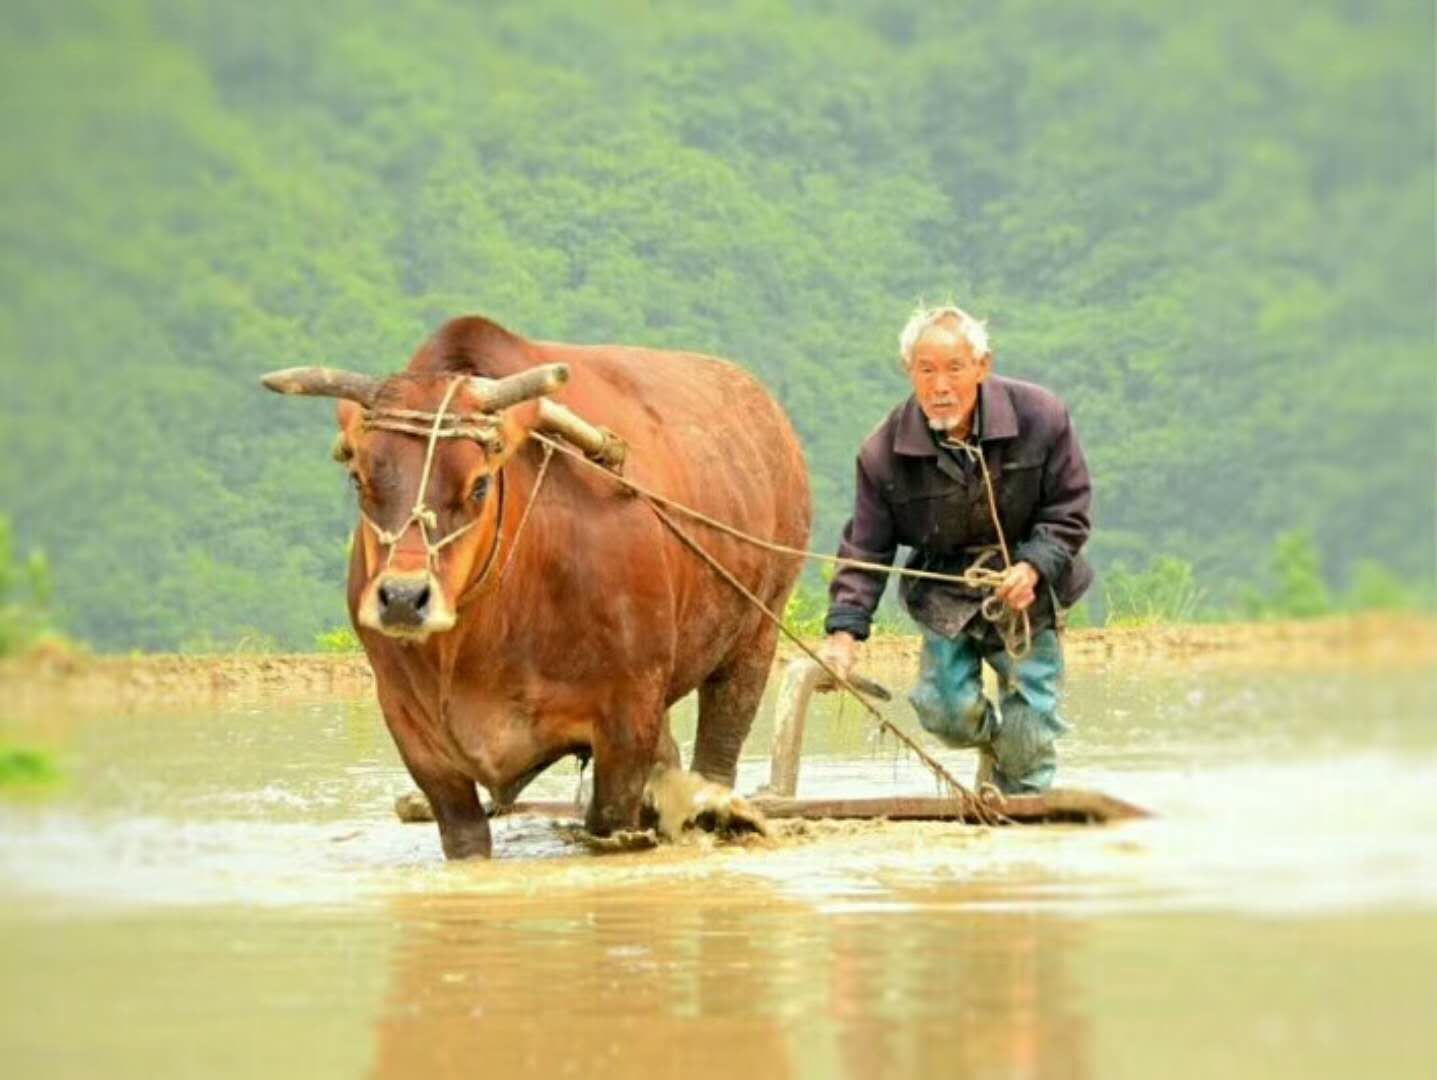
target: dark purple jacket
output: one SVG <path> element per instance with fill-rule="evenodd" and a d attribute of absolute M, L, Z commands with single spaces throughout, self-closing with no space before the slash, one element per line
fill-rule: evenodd
<path fill-rule="evenodd" d="M 1053 625 L 1055 606 L 1070 607 L 1090 585 L 1094 573 L 1081 552 L 1090 532 L 1091 485 L 1087 466 L 1066 406 L 1051 392 L 1026 382 L 990 375 L 980 387 L 977 438 L 992 476 L 1001 519 L 1014 562 L 1027 561 L 1039 571 L 1038 599 L 1031 611 L 1033 633 Z M 981 471 L 975 463 L 940 448 L 915 397 L 908 397 L 867 437 L 858 454 L 855 510 L 843 532 L 839 556 L 890 565 L 900 544 L 914 548 L 908 567 L 959 574 L 977 558 L 976 549 L 997 543 Z M 953 584 L 903 578 L 899 595 L 916 621 L 945 636 L 955 637 L 969 625 L 981 602 L 980 594 Z M 845 567 L 832 578 L 826 632 L 847 630 L 860 639 L 867 637 L 873 613 L 885 587 L 887 575 Z"/>

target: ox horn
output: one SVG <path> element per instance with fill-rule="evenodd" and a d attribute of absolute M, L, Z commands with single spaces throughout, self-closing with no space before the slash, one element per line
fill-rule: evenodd
<path fill-rule="evenodd" d="M 281 394 L 331 397 L 353 400 L 367 407 L 372 405 L 383 383 L 382 378 L 343 370 L 316 366 L 306 366 L 279 370 L 263 375 L 260 381 L 267 389 Z"/>
<path fill-rule="evenodd" d="M 546 396 L 557 391 L 568 381 L 570 372 L 567 364 L 556 363 L 539 366 L 498 379 L 475 377 L 470 379 L 470 389 L 482 409 L 489 412 L 497 412 L 533 398 Z"/>

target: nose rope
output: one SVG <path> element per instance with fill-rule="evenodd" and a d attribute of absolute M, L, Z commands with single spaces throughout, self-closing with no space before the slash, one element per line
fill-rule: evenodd
<path fill-rule="evenodd" d="M 430 531 L 438 531 L 437 516 L 426 504 L 427 490 L 438 440 L 442 437 L 471 437 L 472 433 L 463 423 L 461 417 L 455 416 L 453 424 L 445 430 L 444 424 L 449 405 L 465 379 L 458 376 L 448 384 L 437 411 L 433 415 L 415 504 L 397 531 L 385 530 L 360 509 L 360 517 L 371 528 L 381 545 L 388 548 L 384 566 L 386 571 L 392 563 L 399 542 L 412 525 L 418 525 L 426 556 L 426 570 L 434 572 L 439 552 L 475 527 L 481 519 L 476 518 L 438 540 L 431 540 Z M 402 424 L 380 413 L 366 419 L 366 427 L 414 433 L 423 431 L 410 424 Z M 405 419 L 415 419 L 419 414 L 407 413 Z"/>
<path fill-rule="evenodd" d="M 399 541 L 412 525 L 418 524 L 426 553 L 426 569 L 435 572 L 439 552 L 480 524 L 482 517 L 478 517 L 436 541 L 430 539 L 430 530 L 437 530 L 437 515 L 427 505 L 427 489 L 438 439 L 443 438 L 462 438 L 477 441 L 492 453 L 499 453 L 503 447 L 497 418 L 484 414 L 446 416 L 448 407 L 464 378 L 460 377 L 450 382 L 437 412 L 431 414 L 414 410 L 368 410 L 365 415 L 365 429 L 393 431 L 404 434 L 427 435 L 428 441 L 415 505 L 396 531 L 384 529 L 360 508 L 360 518 L 372 531 L 381 545 L 388 548 L 384 569 L 391 565 Z M 462 593 L 457 602 L 461 606 L 482 590 L 496 568 L 500 551 L 504 545 L 503 524 L 507 487 L 503 469 L 497 471 L 498 500 L 495 537 L 477 579 Z M 506 575 L 547 475 L 553 449 L 546 445 L 528 503 L 511 540 L 509 554 L 498 574 L 496 588 Z M 419 426 L 415 421 L 430 421 L 428 428 Z"/>

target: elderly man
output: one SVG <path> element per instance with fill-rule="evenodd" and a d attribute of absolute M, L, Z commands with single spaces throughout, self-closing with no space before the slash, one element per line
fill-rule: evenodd
<path fill-rule="evenodd" d="M 922 629 L 924 643 L 919 683 L 909 697 L 924 727 L 949 746 L 979 749 L 978 782 L 994 784 L 1006 794 L 1048 789 L 1056 771 L 1055 739 L 1067 729 L 1058 712 L 1063 659 L 1056 627 L 1058 612 L 1076 602 L 1092 581 L 1092 571 L 1081 552 L 1090 531 L 1089 473 L 1067 409 L 1055 395 L 1035 385 L 992 375 L 992 353 L 983 325 L 955 306 L 916 311 L 900 335 L 900 355 L 914 392 L 867 437 L 858 454 L 855 510 L 843 533 L 839 556 L 890 565 L 900 544 L 913 548 L 908 568 L 958 575 L 976 564 L 1004 572 L 993 593 L 1009 611 L 1029 615 L 1032 647 L 1026 654 L 991 621 L 981 611 L 984 593 L 958 583 L 904 577 L 900 589 L 901 600 Z M 823 655 L 845 677 L 853 669 L 886 582 L 886 575 L 846 566 L 832 578 Z M 1001 709 L 984 696 L 981 671 L 985 659 L 998 675 Z M 1013 565 L 1003 569 L 988 487 L 989 480 Z"/>

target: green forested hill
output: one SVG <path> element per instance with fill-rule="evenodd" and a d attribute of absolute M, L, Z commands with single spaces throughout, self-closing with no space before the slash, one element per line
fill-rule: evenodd
<path fill-rule="evenodd" d="M 256 373 L 305 361 L 391 370 L 445 317 L 480 311 L 531 337 L 678 346 L 724 354 L 759 372 L 792 412 L 813 466 L 819 547 L 831 547 L 847 510 L 853 449 L 903 390 L 895 334 L 917 299 L 955 299 L 990 322 L 999 370 L 1045 382 L 1070 400 L 1099 484 L 1098 566 L 1178 554 L 1217 599 L 1261 578 L 1276 534 L 1310 527 L 1336 587 L 1367 557 L 1417 579 L 1432 578 L 1434 505 L 1433 28 L 1430 5 L 1409 0 L 1191 4 L 1156 0 L 732 4 L 56 2 L 9 0 L 0 14 L 0 208 L 0 512 L 12 517 L 18 547 L 48 550 L 65 625 L 101 646 L 159 648 L 259 635 L 296 646 L 341 620 L 342 551 L 353 508 L 328 454 L 330 409 L 262 394 Z"/>

